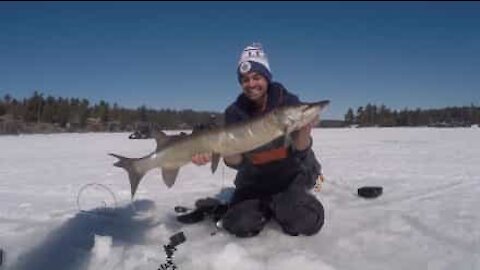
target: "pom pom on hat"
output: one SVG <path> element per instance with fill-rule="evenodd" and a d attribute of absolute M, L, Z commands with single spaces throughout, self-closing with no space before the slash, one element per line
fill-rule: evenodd
<path fill-rule="evenodd" d="M 272 76 L 267 56 L 262 47 L 260 43 L 253 43 L 252 45 L 248 46 L 243 50 L 238 63 L 237 72 L 239 82 L 241 82 L 241 77 L 245 74 L 251 72 L 256 72 L 260 74 L 266 78 L 270 83 Z"/>

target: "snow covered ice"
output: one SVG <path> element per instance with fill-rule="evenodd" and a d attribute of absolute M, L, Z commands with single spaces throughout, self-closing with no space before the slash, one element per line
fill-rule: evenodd
<path fill-rule="evenodd" d="M 240 239 L 221 232 L 211 235 L 216 230 L 213 223 L 207 221 L 187 226 L 176 222 L 172 207 L 179 205 L 192 206 L 196 199 L 216 195 L 224 188 L 231 187 L 235 172 L 222 164 L 213 176 L 208 165 L 200 167 L 190 164 L 181 169 L 176 183 L 170 190 L 163 184 L 159 170 L 150 171 L 140 185 L 134 201 L 130 201 L 130 188 L 126 171 L 113 166 L 116 158 L 106 155 L 111 152 L 137 158 L 154 150 L 154 140 L 129 140 L 127 133 L 0 136 L 0 248 L 4 250 L 3 269 L 157 269 L 166 259 L 163 246 L 175 232 L 184 231 L 187 240 L 176 250 L 174 260 L 179 269 L 287 270 L 296 269 L 480 269 L 480 179 L 480 128 L 441 129 L 429 128 L 365 128 L 361 129 L 314 129 L 314 150 L 321 162 L 326 180 L 317 196 L 325 207 L 325 225 L 319 233 L 311 237 L 292 237 L 284 234 L 273 221 L 255 238 Z M 382 197 L 368 200 L 356 196 L 357 187 L 380 184 L 384 188 Z"/>

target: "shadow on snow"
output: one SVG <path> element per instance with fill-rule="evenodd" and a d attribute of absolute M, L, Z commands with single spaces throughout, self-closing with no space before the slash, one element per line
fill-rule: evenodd
<path fill-rule="evenodd" d="M 112 237 L 112 244 L 139 244 L 145 241 L 145 232 L 160 223 L 154 222 L 152 218 L 141 219 L 135 218 L 138 213 L 150 210 L 155 207 L 154 202 L 149 200 L 138 200 L 124 207 L 95 209 L 90 211 L 81 211 L 74 217 L 68 220 L 59 228 L 49 233 L 45 240 L 37 246 L 19 257 L 12 267 L 12 269 L 81 269 L 88 265 L 91 254 L 90 250 L 94 247 L 95 241 L 95 235 L 108 236 Z"/>

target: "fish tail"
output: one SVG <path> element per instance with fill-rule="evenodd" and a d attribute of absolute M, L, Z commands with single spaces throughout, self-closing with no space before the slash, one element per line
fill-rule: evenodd
<path fill-rule="evenodd" d="M 116 157 L 118 161 L 112 165 L 122 168 L 126 170 L 128 174 L 131 187 L 131 195 L 133 199 L 133 197 L 136 191 L 141 180 L 145 174 L 146 172 L 137 170 L 136 166 L 134 166 L 134 162 L 136 159 L 129 158 L 121 156 L 116 154 L 110 153 L 109 155 Z"/>

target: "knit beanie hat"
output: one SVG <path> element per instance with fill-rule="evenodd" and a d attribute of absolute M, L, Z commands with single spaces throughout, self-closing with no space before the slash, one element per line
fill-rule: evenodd
<path fill-rule="evenodd" d="M 248 46 L 243 50 L 238 63 L 237 72 L 239 82 L 241 82 L 241 77 L 245 74 L 252 72 L 256 72 L 260 74 L 266 78 L 268 82 L 271 82 L 272 76 L 267 57 L 260 43 L 253 43 L 252 45 Z"/>

